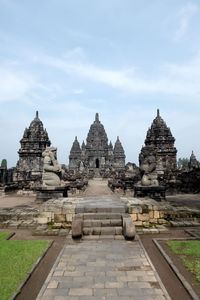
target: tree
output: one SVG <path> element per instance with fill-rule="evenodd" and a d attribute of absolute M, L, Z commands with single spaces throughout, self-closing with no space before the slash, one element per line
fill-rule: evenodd
<path fill-rule="evenodd" d="M 2 167 L 7 168 L 7 160 L 6 159 L 2 159 L 1 166 Z"/>
<path fill-rule="evenodd" d="M 178 168 L 183 167 L 183 168 L 187 168 L 188 167 L 189 159 L 187 158 L 179 158 L 178 161 Z"/>

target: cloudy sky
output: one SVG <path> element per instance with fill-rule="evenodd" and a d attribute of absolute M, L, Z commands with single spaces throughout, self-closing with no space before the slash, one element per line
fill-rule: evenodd
<path fill-rule="evenodd" d="M 0 0 L 0 137 L 1 141 L 0 159 L 6 158 L 10 167 L 15 166 L 18 159 L 19 141 L 22 137 L 25 127 L 29 126 L 37 109 L 53 145 L 58 147 L 58 156 L 60 163 L 68 164 L 68 156 L 75 134 L 80 142 L 87 137 L 90 124 L 94 121 L 95 112 L 99 112 L 101 122 L 103 123 L 109 139 L 114 143 L 118 134 L 125 150 L 127 161 L 138 163 L 138 156 L 146 135 L 147 130 L 156 114 L 156 109 L 160 108 L 161 115 L 171 129 L 176 141 L 175 145 L 178 150 L 178 157 L 189 157 L 193 149 L 198 159 L 200 159 L 200 141 L 199 137 L 200 127 L 200 1 L 180 0 L 76 0 Z"/>

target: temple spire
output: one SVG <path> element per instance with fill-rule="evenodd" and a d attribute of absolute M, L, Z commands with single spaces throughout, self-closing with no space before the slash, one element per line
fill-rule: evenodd
<path fill-rule="evenodd" d="M 160 117 L 160 112 L 158 108 L 157 111 L 157 117 Z"/>
<path fill-rule="evenodd" d="M 100 114 L 96 113 L 95 118 L 95 122 L 99 122 L 99 115 Z"/>
<path fill-rule="evenodd" d="M 36 112 L 36 118 L 38 119 L 39 118 L 39 114 L 37 110 Z"/>

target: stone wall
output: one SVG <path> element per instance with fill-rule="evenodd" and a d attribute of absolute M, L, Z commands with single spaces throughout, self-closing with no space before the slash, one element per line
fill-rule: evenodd
<path fill-rule="evenodd" d="M 82 199 L 78 198 L 62 198 L 60 199 L 53 199 L 49 200 L 40 206 L 39 211 L 40 212 L 38 220 L 38 224 L 57 223 L 67 223 L 72 222 L 73 218 L 75 214 L 75 209 L 76 205 Z"/>
<path fill-rule="evenodd" d="M 194 209 L 185 207 L 173 207 L 169 202 L 163 202 L 159 203 L 152 199 L 146 199 L 130 198 L 126 198 L 120 197 L 126 201 L 127 201 L 128 212 L 130 215 L 133 221 L 136 226 L 142 226 L 147 227 L 151 226 L 155 224 L 163 225 L 170 225 L 171 221 L 185 222 L 189 221 L 200 222 L 200 212 L 198 209 Z"/>

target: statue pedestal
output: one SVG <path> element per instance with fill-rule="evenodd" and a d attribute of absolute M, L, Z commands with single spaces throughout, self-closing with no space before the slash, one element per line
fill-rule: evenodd
<path fill-rule="evenodd" d="M 56 199 L 60 198 L 67 197 L 67 194 L 68 186 L 51 186 L 47 187 L 41 187 L 36 189 L 36 198 L 35 202 L 38 203 L 42 203 L 48 200 L 53 198 Z"/>
<path fill-rule="evenodd" d="M 165 196 L 166 188 L 165 186 L 145 186 L 139 185 L 141 186 L 135 186 L 134 189 L 134 197 L 142 198 L 147 197 L 147 198 L 151 198 L 159 202 L 163 200 L 165 200 Z"/>

